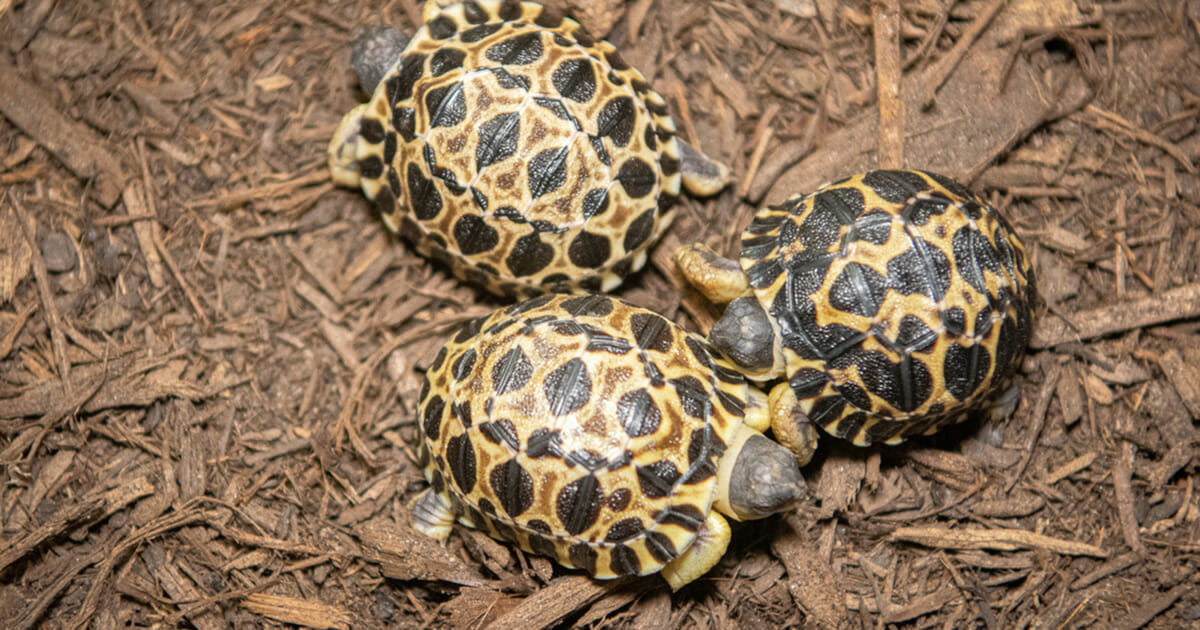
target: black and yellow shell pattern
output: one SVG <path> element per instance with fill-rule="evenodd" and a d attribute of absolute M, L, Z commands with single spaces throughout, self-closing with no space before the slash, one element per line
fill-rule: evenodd
<path fill-rule="evenodd" d="M 413 242 L 421 253 L 443 261 L 460 277 L 502 295 L 530 295 L 546 291 L 611 290 L 646 261 L 646 248 L 667 228 L 681 186 L 679 145 L 665 103 L 636 69 L 627 66 L 609 42 L 591 40 L 575 21 L 554 15 L 533 2 L 478 0 L 440 8 L 412 37 L 400 60 L 381 81 L 363 114 L 356 156 L 363 192 L 372 199 L 386 224 Z"/>
<path fill-rule="evenodd" d="M 745 415 L 747 384 L 702 337 L 686 331 L 657 314 L 602 295 L 572 297 L 546 295 L 513 306 L 466 325 L 440 352 L 429 370 L 419 401 L 420 463 L 434 491 L 445 496 L 462 523 L 600 578 L 655 573 L 690 546 L 713 506 L 718 462 Z"/>
<path fill-rule="evenodd" d="M 935 174 L 916 171 L 875 171 L 834 182 L 807 196 L 797 196 L 761 211 L 744 232 L 740 262 L 758 299 L 778 325 L 790 384 L 809 419 L 833 435 L 859 443 L 896 442 L 908 435 L 928 433 L 986 407 L 995 394 L 1005 389 L 1016 371 L 1031 332 L 1034 283 L 1030 260 L 1013 230 L 995 209 L 957 182 Z"/>

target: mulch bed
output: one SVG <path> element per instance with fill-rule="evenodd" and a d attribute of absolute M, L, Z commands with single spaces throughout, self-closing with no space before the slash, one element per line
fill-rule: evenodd
<path fill-rule="evenodd" d="M 1184 1 L 1016 0 L 620 0 L 564 2 L 593 33 L 609 37 L 666 98 L 684 137 L 731 166 L 738 181 L 714 199 L 684 199 L 677 219 L 645 270 L 619 291 L 624 298 L 705 331 L 717 312 L 675 276 L 669 254 L 681 243 L 702 241 L 729 253 L 756 207 L 879 165 L 927 168 L 967 182 L 1006 214 L 1033 254 L 1041 297 L 1036 334 L 1021 377 L 1021 403 L 1007 423 L 966 425 L 898 447 L 860 449 L 826 440 L 807 472 L 814 497 L 794 513 L 735 528 L 731 550 L 713 572 L 673 595 L 659 577 L 600 583 L 461 528 L 444 548 L 409 529 L 406 504 L 425 484 L 412 459 L 413 409 L 424 367 L 457 324 L 503 303 L 457 281 L 385 231 L 361 193 L 332 186 L 324 148 L 342 114 L 363 99 L 347 62 L 354 28 L 382 21 L 410 28 L 419 17 L 418 0 L 272 3 L 16 0 L 0 2 L 0 458 L 0 625 L 6 628 L 229 627 L 258 626 L 448 628 L 622 627 L 1005 628 L 1184 628 L 1200 623 L 1200 181 L 1200 3 Z"/>

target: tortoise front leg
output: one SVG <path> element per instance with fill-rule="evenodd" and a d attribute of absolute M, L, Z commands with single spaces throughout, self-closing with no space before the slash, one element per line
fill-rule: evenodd
<path fill-rule="evenodd" d="M 789 449 L 795 456 L 798 463 L 803 467 L 810 461 L 816 448 L 818 440 L 818 431 L 801 409 L 794 391 L 789 383 L 785 381 L 777 385 L 772 389 L 768 398 L 772 430 L 777 441 Z"/>
<path fill-rule="evenodd" d="M 714 303 L 723 304 L 750 293 L 750 288 L 745 275 L 738 261 L 723 257 L 703 244 L 696 243 L 679 247 L 673 255 L 676 266 L 687 281 Z"/>
<path fill-rule="evenodd" d="M 723 556 L 731 539 L 731 531 L 727 521 L 714 510 L 709 515 L 693 543 L 684 550 L 682 554 L 664 566 L 661 574 L 671 587 L 672 591 L 676 591 L 708 572 Z"/>

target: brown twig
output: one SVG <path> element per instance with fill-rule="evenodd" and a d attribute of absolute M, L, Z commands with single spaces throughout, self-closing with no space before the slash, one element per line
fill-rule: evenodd
<path fill-rule="evenodd" d="M 154 233 L 153 237 L 155 246 L 175 279 L 184 292 L 186 297 L 199 319 L 202 326 L 206 328 L 210 325 L 210 321 L 199 301 L 187 282 L 183 274 L 165 245 L 159 234 Z"/>
<path fill-rule="evenodd" d="M 1142 128 L 1128 120 L 1114 113 L 1089 104 L 1083 110 L 1082 120 L 1087 123 L 1097 128 L 1121 132 L 1143 143 L 1160 148 L 1182 165 L 1190 173 L 1195 173 L 1196 169 L 1187 155 L 1179 146 L 1164 139 Z"/>
<path fill-rule="evenodd" d="M 934 103 L 937 91 L 957 66 L 970 47 L 1008 0 L 990 0 L 965 30 L 951 49 L 928 67 L 922 76 L 923 85 L 921 103 L 923 107 L 929 107 Z"/>
<path fill-rule="evenodd" d="M 912 68 L 932 50 L 937 41 L 941 36 L 949 20 L 950 13 L 956 3 L 956 0 L 944 0 L 933 23 L 927 27 L 927 31 L 917 49 L 903 65 L 906 70 Z"/>
<path fill-rule="evenodd" d="M 770 124 L 780 109 L 779 103 L 771 103 L 764 112 L 757 123 L 753 139 L 754 149 L 741 184 L 739 188 L 739 193 L 744 196 L 749 189 L 761 163 L 767 147 L 774 135 L 774 129 Z"/>
<path fill-rule="evenodd" d="M 1008 529 L 950 529 L 939 527 L 901 527 L 890 533 L 890 538 L 936 548 L 959 549 L 992 549 L 1006 551 L 1031 548 L 1045 550 L 1065 555 L 1082 555 L 1096 557 L 1108 557 L 1108 552 L 1101 548 L 1085 543 L 1062 540 L 1024 530 Z"/>
<path fill-rule="evenodd" d="M 1188 284 L 1141 300 L 1110 305 L 1071 314 L 1070 318 L 1074 325 L 1074 329 L 1061 319 L 1047 318 L 1040 322 L 1029 346 L 1036 349 L 1051 347 L 1068 342 L 1085 340 L 1109 334 L 1156 325 L 1175 320 L 1200 316 L 1200 284 Z"/>
<path fill-rule="evenodd" d="M 113 227 L 153 219 L 157 219 L 157 215 L 146 213 L 148 214 L 130 215 L 113 215 L 101 217 L 94 220 L 93 224 L 97 226 L 108 227 Z"/>
<path fill-rule="evenodd" d="M 1061 369 L 1056 369 L 1048 375 L 1039 392 L 1037 402 L 1033 414 L 1034 425 L 1029 440 L 1028 446 L 1024 449 L 1021 460 L 1013 474 L 1006 484 L 1004 493 L 1008 494 L 1023 474 L 1032 458 L 1040 434 L 1045 421 L 1046 415 L 1058 381 L 1061 375 Z"/>
<path fill-rule="evenodd" d="M 756 176 L 745 194 L 746 199 L 752 203 L 759 202 L 782 173 L 807 155 L 816 143 L 818 136 L 826 118 L 825 99 L 818 100 L 818 108 L 808 119 L 800 139 L 790 142 L 775 150 L 765 159 L 757 170 Z M 810 192 L 797 190 L 793 193 Z"/>
<path fill-rule="evenodd" d="M 61 316 L 54 301 L 47 268 L 28 220 L 28 216 L 20 200 L 13 196 L 12 200 L 17 222 L 33 253 L 31 262 L 43 308 L 44 317 L 51 334 L 52 347 L 62 384 L 68 396 L 72 393 L 73 386 L 70 376 L 70 363 L 67 357 L 67 349 Z"/>
<path fill-rule="evenodd" d="M 328 182 L 329 176 L 327 169 L 321 168 L 305 174 L 295 175 L 284 181 L 247 188 L 225 193 L 217 196 L 197 200 L 188 204 L 191 208 L 212 207 L 219 209 L 225 209 L 240 205 L 257 199 L 263 199 L 291 195 L 296 189 L 313 184 L 322 184 Z"/>
<path fill-rule="evenodd" d="M 1116 507 L 1123 537 L 1127 545 L 1137 554 L 1143 555 L 1146 550 L 1140 539 L 1137 520 L 1134 511 L 1134 495 L 1132 487 L 1132 477 L 1133 461 L 1136 447 L 1133 443 L 1123 440 L 1119 444 L 1117 457 L 1112 473 Z"/>
<path fill-rule="evenodd" d="M 894 169 L 903 167 L 904 123 L 905 110 L 901 90 L 900 27 L 901 12 L 898 0 L 872 0 L 871 7 L 874 26 L 875 69 L 879 105 L 878 160 L 881 169 Z"/>

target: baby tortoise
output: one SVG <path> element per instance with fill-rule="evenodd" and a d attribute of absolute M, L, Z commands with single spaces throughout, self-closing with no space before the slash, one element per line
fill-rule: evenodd
<path fill-rule="evenodd" d="M 715 303 L 729 303 L 722 318 L 713 325 L 709 340 L 754 381 L 784 380 L 770 390 L 769 405 L 775 436 L 807 464 L 818 436 L 812 425 L 859 445 L 900 442 L 905 436 L 933 433 L 939 428 L 984 411 L 1006 416 L 1016 404 L 1015 388 L 996 405 L 995 397 L 1009 387 L 1031 333 L 1031 304 L 1035 291 L 1030 260 L 1015 232 L 994 208 L 958 183 L 939 175 L 917 171 L 881 170 L 850 177 L 761 210 L 743 233 L 740 262 L 724 259 L 699 244 L 678 249 L 674 259 L 685 277 Z"/>
<path fill-rule="evenodd" d="M 446 540 L 455 520 L 602 579 L 660 572 L 675 590 L 707 572 L 722 557 L 731 536 L 725 516 L 737 520 L 757 519 L 788 509 L 805 494 L 805 485 L 792 453 L 760 433 L 768 426 L 765 395 L 753 387 L 702 338 L 652 312 L 603 295 L 576 296 L 543 295 L 469 323 L 438 353 L 429 370 L 419 399 L 419 462 L 431 486 L 413 504 L 414 527 L 437 539 Z"/>
<path fill-rule="evenodd" d="M 669 225 L 681 184 L 696 195 L 714 194 L 728 182 L 728 171 L 679 140 L 665 103 L 636 69 L 628 67 L 609 42 L 592 40 L 575 21 L 557 15 L 532 2 L 480 0 L 460 3 L 428 2 L 424 10 L 424 25 L 409 38 L 395 28 L 375 27 L 363 30 L 354 41 L 351 61 L 371 99 L 346 115 L 329 145 L 329 167 L 337 184 L 361 188 L 377 208 L 385 224 L 414 243 L 418 251 L 448 265 L 457 276 L 501 295 L 528 296 L 543 292 L 609 291 L 646 263 L 647 249 Z"/>

